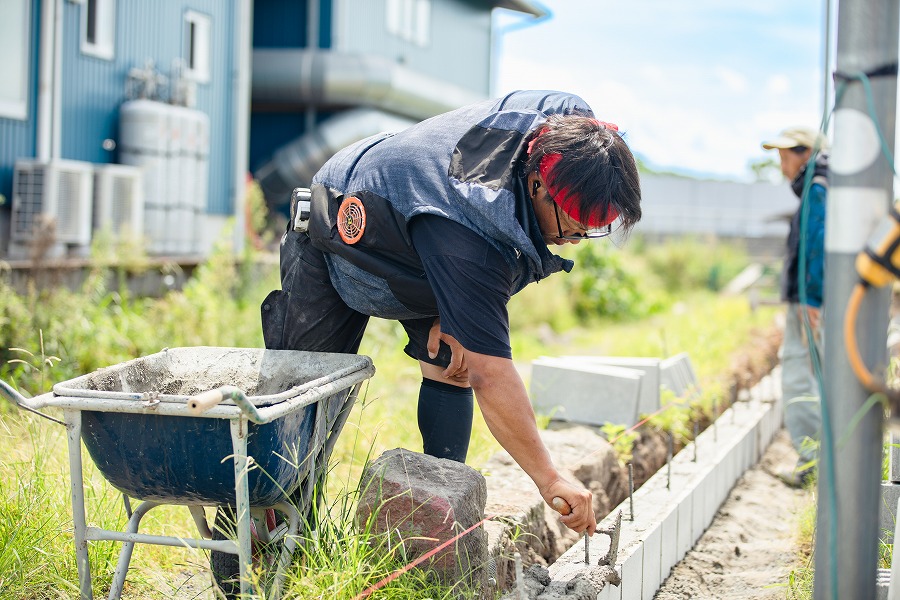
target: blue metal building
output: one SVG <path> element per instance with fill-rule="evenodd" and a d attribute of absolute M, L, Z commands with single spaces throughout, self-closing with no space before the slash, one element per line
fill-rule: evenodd
<path fill-rule="evenodd" d="M 188 186 L 178 190 L 160 188 L 155 198 L 138 188 L 135 198 L 148 206 L 162 206 L 157 213 L 169 212 L 173 192 L 183 204 L 191 194 L 190 214 L 196 218 L 181 247 L 156 244 L 158 254 L 201 253 L 226 217 L 232 215 L 242 200 L 246 166 L 251 1 L 193 0 L 4 0 L 0 5 L 0 48 L 4 49 L 0 73 L 7 89 L 0 91 L 0 193 L 5 200 L 0 209 L 0 256 L 27 255 L 29 230 L 38 225 L 37 216 L 55 219 L 62 254 L 83 254 L 99 216 L 93 209 L 101 190 L 112 204 L 130 201 L 122 186 L 154 176 L 139 148 L 129 148 L 130 140 L 123 138 L 121 110 L 130 100 L 143 99 L 169 123 L 166 134 L 184 144 L 188 138 L 177 119 L 191 117 L 202 127 L 204 147 L 190 149 L 195 172 L 156 169 L 156 175 L 175 182 L 182 178 Z M 90 220 L 87 236 L 66 234 L 68 219 Z M 171 154 L 173 170 L 178 164 L 170 146 L 158 152 Z M 106 169 L 114 163 L 129 163 L 132 168 Z M 135 223 L 149 227 L 137 213 Z M 66 210 L 69 205 L 78 207 L 74 214 Z"/>
<path fill-rule="evenodd" d="M 147 239 L 151 253 L 180 256 L 206 253 L 229 216 L 237 218 L 236 241 L 243 230 L 245 181 L 249 172 L 259 179 L 270 205 L 283 208 L 292 187 L 306 184 L 323 162 L 344 145 L 380 131 L 396 129 L 490 95 L 493 36 L 492 11 L 499 7 L 538 17 L 544 14 L 539 4 L 525 0 L 2 0 L 0 7 L 0 81 L 0 196 L 0 257 L 26 258 L 39 237 L 49 230 L 57 256 L 86 254 L 94 230 L 109 226 L 123 234 L 136 229 Z"/>

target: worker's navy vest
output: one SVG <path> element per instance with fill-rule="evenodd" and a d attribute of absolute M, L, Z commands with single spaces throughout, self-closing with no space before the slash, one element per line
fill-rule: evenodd
<path fill-rule="evenodd" d="M 325 252 L 334 286 L 347 304 L 365 314 L 398 319 L 436 315 L 436 303 L 419 258 L 412 245 L 407 226 L 411 218 L 426 213 L 454 220 L 481 235 L 515 267 L 514 292 L 561 269 L 570 270 L 573 264 L 551 253 L 543 242 L 524 183 L 525 139 L 552 113 L 593 115 L 585 102 L 578 97 L 554 92 L 515 92 L 499 100 L 487 101 L 434 117 L 395 134 L 376 134 L 344 149 L 327 162 L 313 179 L 309 233 L 315 246 Z M 365 209 L 365 230 L 358 241 L 348 245 L 336 230 L 339 205 L 350 195 L 359 199 Z"/>

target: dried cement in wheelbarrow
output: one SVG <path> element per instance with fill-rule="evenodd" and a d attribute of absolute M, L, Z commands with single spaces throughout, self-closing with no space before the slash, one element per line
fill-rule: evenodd
<path fill-rule="evenodd" d="M 252 506 L 271 506 L 288 498 L 320 460 L 326 437 L 337 434 L 341 424 L 337 417 L 345 407 L 352 385 L 372 375 L 373 370 L 369 358 L 355 355 L 237 348 L 192 347 L 171 349 L 104 369 L 54 386 L 54 395 L 76 402 L 82 414 L 82 439 L 100 471 L 113 486 L 132 497 L 169 503 L 229 504 L 234 502 L 233 450 L 229 418 L 190 417 L 186 409 L 183 414 L 157 414 L 156 403 L 185 404 L 191 395 L 226 385 L 241 388 L 255 407 L 274 406 L 347 377 L 347 386 L 265 424 L 247 424 L 247 451 L 255 467 L 247 474 Z M 145 402 L 146 407 L 139 412 L 118 410 L 113 400 Z M 318 412 L 324 410 L 324 431 L 315 431 Z"/>

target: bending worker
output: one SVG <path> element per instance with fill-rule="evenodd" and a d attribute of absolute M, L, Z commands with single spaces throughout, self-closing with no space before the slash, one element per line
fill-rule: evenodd
<path fill-rule="evenodd" d="M 615 221 L 626 232 L 641 218 L 639 178 L 634 158 L 614 125 L 596 121 L 589 106 L 579 97 L 559 92 L 521 91 L 442 114 L 398 132 L 373 135 L 336 153 L 313 178 L 309 220 L 295 213 L 281 242 L 281 290 L 270 293 L 262 307 L 264 337 L 267 348 L 347 353 L 357 353 L 369 316 L 399 320 L 410 338 L 404 352 L 420 363 L 423 378 L 418 401 L 418 420 L 426 454 L 465 462 L 473 417 L 473 390 L 491 433 L 535 483 L 547 503 L 560 496 L 573 510 L 561 520 L 573 530 L 593 533 L 596 523 L 589 490 L 560 476 L 540 438 L 527 392 L 512 360 L 507 302 L 521 288 L 559 271 L 570 271 L 574 263 L 550 252 L 548 247 L 608 235 Z"/>

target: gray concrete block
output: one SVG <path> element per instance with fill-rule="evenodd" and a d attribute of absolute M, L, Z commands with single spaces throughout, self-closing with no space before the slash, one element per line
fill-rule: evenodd
<path fill-rule="evenodd" d="M 642 600 L 643 558 L 643 546 L 639 545 L 630 556 L 627 557 L 622 564 L 622 578 L 621 588 L 622 592 L 621 596 L 622 600 Z"/>
<path fill-rule="evenodd" d="M 621 586 L 614 586 L 608 583 L 600 592 L 597 597 L 597 600 L 622 600 L 622 590 Z"/>
<path fill-rule="evenodd" d="M 661 546 L 660 569 L 660 576 L 659 585 L 661 585 L 668 577 L 673 567 L 679 562 L 677 542 L 678 520 L 678 511 L 676 506 L 665 518 L 662 523 L 661 530 Z"/>
<path fill-rule="evenodd" d="M 694 545 L 693 528 L 692 520 L 693 514 L 693 504 L 694 494 L 692 493 L 678 505 L 677 512 L 677 536 L 676 540 L 677 554 L 677 560 L 680 561 Z"/>
<path fill-rule="evenodd" d="M 898 503 L 898 499 L 900 499 L 900 484 L 891 482 L 882 482 L 881 487 L 881 495 L 879 527 L 879 537 L 888 544 L 893 544 L 894 532 L 896 524 L 896 514 Z"/>
<path fill-rule="evenodd" d="M 639 414 L 650 414 L 660 408 L 660 367 L 661 359 L 657 358 L 605 356 L 578 356 L 570 355 L 562 357 L 565 361 L 572 361 L 578 364 L 615 366 L 638 370 L 642 372 L 644 376 L 641 386 L 641 392 L 638 407 Z"/>
<path fill-rule="evenodd" d="M 682 397 L 691 392 L 699 391 L 699 386 L 687 353 L 681 353 L 661 361 L 660 366 L 660 384 L 666 387 L 680 397 Z"/>
<path fill-rule="evenodd" d="M 657 526 L 650 531 L 644 534 L 643 540 L 642 567 L 642 585 L 641 600 L 652 600 L 659 587 L 661 564 L 661 546 L 662 542 L 661 527 Z"/>
<path fill-rule="evenodd" d="M 889 593 L 890 589 L 891 573 L 891 569 L 878 569 L 876 576 L 876 591 L 875 600 L 887 600 L 891 597 Z"/>
<path fill-rule="evenodd" d="M 530 390 L 531 401 L 536 412 L 547 415 L 551 415 L 553 419 L 599 426 L 608 423 L 630 426 L 638 422 L 638 402 L 640 395 L 643 373 L 633 369 L 599 365 L 580 365 L 562 362 L 559 358 L 542 358 L 533 361 Z"/>

